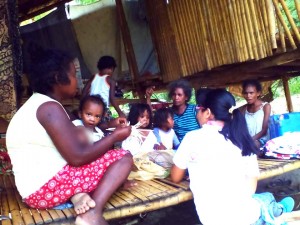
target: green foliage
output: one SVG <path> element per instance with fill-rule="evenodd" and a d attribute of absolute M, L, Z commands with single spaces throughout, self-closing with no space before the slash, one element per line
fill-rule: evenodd
<path fill-rule="evenodd" d="M 290 12 L 293 19 L 296 24 L 297 28 L 298 27 L 300 26 L 300 20 L 299 20 L 295 4 L 295 1 L 293 0 L 286 0 L 286 4 L 288 9 Z M 283 16 L 285 21 L 289 28 L 291 28 L 291 26 L 282 7 L 281 8 L 281 12 Z"/>
<path fill-rule="evenodd" d="M 93 4 L 93 3 L 101 1 L 102 0 L 75 0 L 76 3 L 82 5 L 86 5 Z"/>

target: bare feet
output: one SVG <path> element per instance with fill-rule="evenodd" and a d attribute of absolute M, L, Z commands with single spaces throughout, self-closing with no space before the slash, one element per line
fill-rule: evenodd
<path fill-rule="evenodd" d="M 78 193 L 71 198 L 71 202 L 73 203 L 75 212 L 78 214 L 82 214 L 86 212 L 91 208 L 94 208 L 96 205 L 95 201 L 91 198 L 89 194 L 85 193 Z"/>

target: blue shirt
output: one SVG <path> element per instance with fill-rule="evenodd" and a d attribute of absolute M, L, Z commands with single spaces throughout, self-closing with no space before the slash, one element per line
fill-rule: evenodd
<path fill-rule="evenodd" d="M 195 130 L 200 128 L 200 125 L 198 123 L 196 116 L 197 112 L 196 109 L 196 105 L 187 104 L 187 106 L 183 114 L 179 115 L 174 112 L 174 128 L 173 128 L 180 142 L 181 142 L 185 135 L 187 133 L 190 131 Z"/>

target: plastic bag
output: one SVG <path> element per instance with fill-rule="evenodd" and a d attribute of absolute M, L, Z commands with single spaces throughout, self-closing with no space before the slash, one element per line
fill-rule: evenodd
<path fill-rule="evenodd" d="M 156 178 L 165 178 L 169 176 L 170 172 L 168 168 L 165 168 L 161 166 L 150 160 L 150 158 L 148 154 L 152 155 L 153 152 L 145 152 L 138 154 L 133 158 L 135 167 L 136 167 L 136 170 L 131 171 L 128 178 L 130 180 L 136 179 L 137 180 L 150 180 Z M 157 152 L 161 152 L 159 151 L 154 151 Z"/>

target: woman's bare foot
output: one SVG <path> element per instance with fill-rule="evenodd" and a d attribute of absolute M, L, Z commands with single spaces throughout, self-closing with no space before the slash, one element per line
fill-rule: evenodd
<path fill-rule="evenodd" d="M 78 214 L 82 214 L 86 212 L 91 208 L 94 208 L 96 205 L 95 201 L 91 198 L 89 194 L 85 193 L 78 193 L 71 198 L 71 202 L 73 203 L 75 212 Z"/>

